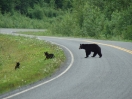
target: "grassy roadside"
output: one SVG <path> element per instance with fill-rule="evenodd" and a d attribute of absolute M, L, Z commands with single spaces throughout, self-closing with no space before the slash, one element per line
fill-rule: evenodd
<path fill-rule="evenodd" d="M 70 37 L 83 38 L 94 39 L 98 39 L 93 37 L 89 37 L 75 36 L 71 36 L 73 35 L 69 36 L 60 34 L 54 34 L 47 30 L 48 31 L 40 32 L 29 32 L 31 31 L 27 32 L 20 32 L 18 33 L 30 35 L 43 36 L 51 36 L 64 37 Z M 113 37 L 108 39 L 107 37 L 107 40 L 104 36 L 103 38 L 103 35 L 98 38 L 100 40 L 105 40 L 118 41 L 131 42 L 132 42 L 132 40 L 128 40 L 122 39 L 118 37 Z"/>
<path fill-rule="evenodd" d="M 6 35 L 0 34 L 0 94 L 20 87 L 42 79 L 51 75 L 57 70 L 64 61 L 65 60 L 65 56 L 62 49 L 55 45 L 51 44 L 51 43 L 35 39 L 36 38 L 29 38 L 25 37 L 17 36 Z M 54 53 L 55 57 L 54 59 L 45 60 L 44 61 L 45 57 L 43 53 L 46 51 L 47 51 L 50 53 Z M 20 69 L 15 70 L 14 68 L 16 64 L 16 62 L 20 62 Z"/>

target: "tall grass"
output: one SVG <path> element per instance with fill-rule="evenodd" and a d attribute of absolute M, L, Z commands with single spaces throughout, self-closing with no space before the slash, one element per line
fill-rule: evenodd
<path fill-rule="evenodd" d="M 60 66 L 64 61 L 65 60 L 65 56 L 62 49 L 57 46 L 52 44 L 48 42 L 38 40 L 34 38 L 27 38 L 19 36 L 15 37 L 17 36 L 4 35 L 0 34 L 0 94 L 4 92 L 11 91 L 9 90 L 15 89 L 33 82 L 40 80 L 53 74 Z M 47 51 L 50 53 L 54 53 L 55 57 L 54 59 L 44 60 L 45 59 L 44 52 Z M 16 62 L 20 62 L 20 69 L 15 70 L 15 68 Z"/>

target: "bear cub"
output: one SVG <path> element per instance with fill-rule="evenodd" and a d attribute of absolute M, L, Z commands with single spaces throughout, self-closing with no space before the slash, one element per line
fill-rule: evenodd
<path fill-rule="evenodd" d="M 101 48 L 96 44 L 80 44 L 79 50 L 80 49 L 84 49 L 86 53 L 86 57 L 84 58 L 90 57 L 88 56 L 92 53 L 90 52 L 94 52 L 93 56 L 91 57 L 95 57 L 98 53 L 100 59 L 102 57 Z"/>
<path fill-rule="evenodd" d="M 44 52 L 45 56 L 46 56 L 45 60 L 48 59 L 54 58 L 55 57 L 54 54 L 49 54 L 48 52 Z"/>
<path fill-rule="evenodd" d="M 20 68 L 20 63 L 18 62 L 16 62 L 15 70 L 19 68 Z"/>

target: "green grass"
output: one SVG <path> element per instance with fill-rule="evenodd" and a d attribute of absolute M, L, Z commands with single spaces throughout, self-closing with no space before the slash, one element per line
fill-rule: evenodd
<path fill-rule="evenodd" d="M 63 37 L 70 37 L 83 38 L 93 39 L 97 39 L 97 38 L 93 37 L 89 37 L 75 36 L 71 36 L 73 35 L 68 36 L 66 35 L 53 33 L 47 30 L 48 31 L 40 32 L 29 32 L 31 31 L 27 32 L 18 32 L 21 34 L 33 35 L 40 36 L 50 36 Z M 106 39 L 103 35 L 98 38 L 98 39 L 103 40 L 107 40 L 116 41 L 121 41 L 128 42 L 132 42 L 132 40 L 128 40 L 117 37 L 107 38 Z"/>
<path fill-rule="evenodd" d="M 21 34 L 31 35 L 40 36 L 54 36 L 63 37 L 67 37 L 61 34 L 54 34 L 52 33 L 48 30 L 45 31 L 41 32 L 42 31 L 38 32 L 30 32 L 32 31 L 24 32 L 26 31 L 22 32 L 18 32 Z"/>
<path fill-rule="evenodd" d="M 64 61 L 65 60 L 65 56 L 63 50 L 59 47 L 48 42 L 43 41 L 35 39 L 36 38 L 30 38 L 19 36 L 6 35 L 0 34 L 0 94 L 4 93 L 11 90 L 18 88 L 25 85 L 30 84 L 32 83 L 50 76 L 57 70 Z M 44 60 L 45 59 L 44 52 L 47 51 L 50 53 L 54 53 L 55 57 L 54 59 Z M 20 69 L 15 70 L 14 67 L 15 69 L 16 62 L 20 62 Z"/>

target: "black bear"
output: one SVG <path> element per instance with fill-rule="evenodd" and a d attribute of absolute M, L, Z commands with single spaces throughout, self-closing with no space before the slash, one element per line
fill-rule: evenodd
<path fill-rule="evenodd" d="M 18 68 L 20 68 L 20 63 L 18 62 L 16 62 L 15 70 Z"/>
<path fill-rule="evenodd" d="M 86 53 L 86 57 L 84 58 L 86 58 L 91 54 L 89 53 L 94 52 L 93 56 L 91 57 L 95 57 L 98 53 L 100 59 L 102 57 L 101 48 L 96 44 L 80 44 L 79 50 L 80 49 L 84 49 Z"/>
<path fill-rule="evenodd" d="M 44 52 L 45 56 L 46 56 L 45 60 L 48 59 L 54 58 L 55 57 L 54 54 L 49 54 L 48 52 Z"/>

